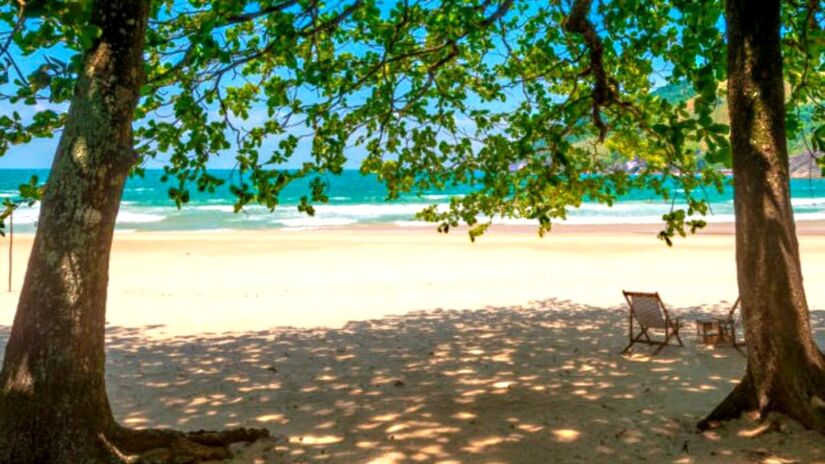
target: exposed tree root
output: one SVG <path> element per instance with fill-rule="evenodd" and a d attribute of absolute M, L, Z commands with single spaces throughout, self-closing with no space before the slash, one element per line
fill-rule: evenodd
<path fill-rule="evenodd" d="M 719 422 L 738 418 L 745 412 L 752 411 L 758 409 L 758 404 L 756 396 L 756 392 L 751 375 L 747 373 L 742 380 L 720 404 L 704 419 L 697 424 L 697 428 L 701 430 L 707 430 L 718 426 Z"/>
<path fill-rule="evenodd" d="M 160 429 L 134 430 L 115 425 L 107 438 L 120 454 L 129 457 L 128 461 L 146 463 L 195 463 L 205 461 L 227 459 L 231 457 L 229 445 L 240 442 L 252 442 L 269 436 L 268 430 L 264 429 L 241 428 L 222 431 L 198 431 L 185 433 L 180 431 Z"/>

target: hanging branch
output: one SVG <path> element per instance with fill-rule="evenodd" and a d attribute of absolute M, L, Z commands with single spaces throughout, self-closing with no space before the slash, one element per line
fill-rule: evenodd
<path fill-rule="evenodd" d="M 592 102 L 592 119 L 599 132 L 599 142 L 603 142 L 608 128 L 601 116 L 602 107 L 618 102 L 618 94 L 614 81 L 608 77 L 604 67 L 603 60 L 604 48 L 592 23 L 588 18 L 593 0 L 576 0 L 563 26 L 566 31 L 581 35 L 589 51 L 590 65 L 580 74 L 584 76 L 591 75 L 595 79 L 591 94 Z"/>

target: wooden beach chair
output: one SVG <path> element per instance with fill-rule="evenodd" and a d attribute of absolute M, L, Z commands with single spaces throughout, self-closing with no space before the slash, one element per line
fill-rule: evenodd
<path fill-rule="evenodd" d="M 715 317 L 708 319 L 701 319 L 697 320 L 697 333 L 702 343 L 715 345 L 724 344 L 729 344 L 744 354 L 739 347 L 745 346 L 745 342 L 737 339 L 737 329 L 742 326 L 741 320 L 740 301 L 738 297 L 725 317 Z"/>
<path fill-rule="evenodd" d="M 639 343 L 658 346 L 651 356 L 658 354 L 674 337 L 680 347 L 684 345 L 678 333 L 682 325 L 680 318 L 671 318 L 658 292 L 651 293 L 622 291 L 629 308 L 629 345 L 620 353 L 625 354 L 634 344 Z M 663 331 L 663 340 L 658 340 L 651 338 L 651 330 Z M 640 330 L 634 334 L 634 323 Z"/>
<path fill-rule="evenodd" d="M 721 329 L 720 331 L 727 342 L 728 342 L 741 353 L 744 354 L 740 347 L 747 345 L 743 338 L 740 342 L 737 338 L 737 326 L 743 326 L 740 306 L 741 306 L 740 296 L 738 297 L 725 318 L 715 318 Z"/>

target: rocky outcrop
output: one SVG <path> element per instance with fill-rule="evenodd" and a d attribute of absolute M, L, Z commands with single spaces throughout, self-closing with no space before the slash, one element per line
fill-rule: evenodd
<path fill-rule="evenodd" d="M 817 152 L 806 152 L 790 158 L 790 176 L 793 178 L 822 178 L 822 169 L 818 163 L 817 165 L 817 159 L 821 164 L 825 159 L 825 153 Z"/>

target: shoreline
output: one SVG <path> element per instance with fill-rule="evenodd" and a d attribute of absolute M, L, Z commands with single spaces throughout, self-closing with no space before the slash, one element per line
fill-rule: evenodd
<path fill-rule="evenodd" d="M 496 226 L 473 243 L 462 228 L 443 235 L 428 227 L 364 226 L 297 231 L 273 230 L 250 230 L 219 232 L 139 232 L 115 234 L 111 259 L 107 323 L 113 327 L 142 327 L 153 339 L 205 333 L 245 332 L 280 327 L 343 327 L 348 323 L 422 311 L 482 308 L 521 305 L 550 298 L 573 301 L 605 310 L 623 308 L 622 290 L 659 291 L 668 306 L 678 310 L 737 298 L 733 224 L 714 224 L 696 235 L 676 239 L 670 248 L 656 237 L 659 225 L 559 226 L 540 239 L 532 226 Z M 825 274 L 825 222 L 800 222 L 798 226 L 808 301 L 812 309 L 825 309 L 825 287 L 813 285 Z M 0 327 L 12 324 L 33 234 L 15 234 L 13 292 L 0 291 Z M 6 256 L 0 264 L 0 282 L 8 279 Z M 0 241 L 0 255 L 8 253 L 7 241 Z"/>
<path fill-rule="evenodd" d="M 196 237 L 213 235 L 218 236 L 234 234 L 241 235 L 257 235 L 284 234 L 291 235 L 303 233 L 372 233 L 376 232 L 409 234 L 428 233 L 439 236 L 466 235 L 468 227 L 464 225 L 452 228 L 448 234 L 438 233 L 436 223 L 422 223 L 418 225 L 402 225 L 391 223 L 354 224 L 307 227 L 240 228 L 161 230 L 143 230 L 131 228 L 115 229 L 115 237 L 136 235 L 141 236 L 177 236 L 192 235 Z M 655 237 L 664 226 L 664 222 L 654 223 L 569 224 L 560 223 L 553 225 L 552 230 L 545 233 L 545 237 L 555 234 L 651 234 Z M 538 226 L 523 224 L 494 224 L 477 240 L 483 240 L 485 236 L 495 234 L 534 235 L 538 237 Z M 709 235 L 735 235 L 735 222 L 712 222 L 695 234 L 686 231 L 686 237 Z M 815 236 L 825 236 L 825 220 L 796 220 L 796 235 Z M 15 232 L 15 237 L 34 237 L 34 232 Z M 3 242 L 0 237 L 0 249 Z M 682 239 L 677 236 L 675 240 Z"/>
<path fill-rule="evenodd" d="M 737 293 L 733 224 L 710 226 L 708 230 L 668 247 L 656 238 L 657 225 L 560 226 L 540 240 L 532 226 L 498 226 L 472 244 L 463 229 L 443 235 L 428 227 L 352 227 L 306 231 L 142 232 L 115 234 L 111 258 L 106 335 L 106 382 L 113 413 L 118 422 L 134 428 L 163 427 L 187 430 L 268 427 L 274 438 L 238 448 L 233 462 L 247 463 L 326 460 L 330 462 L 554 462 L 753 462 L 757 448 L 759 461 L 818 462 L 825 458 L 819 434 L 788 423 L 785 433 L 753 434 L 761 426 L 747 416 L 700 435 L 694 426 L 741 379 L 746 360 L 733 348 L 699 345 L 692 321 L 726 313 Z M 685 319 L 684 347 L 672 347 L 651 358 L 649 347 L 635 347 L 631 356 L 618 355 L 627 342 L 627 313 L 622 290 L 659 291 L 671 314 Z M 822 224 L 799 223 L 802 263 L 815 340 L 825 347 L 825 286 L 814 285 L 825 275 L 825 235 Z M 15 234 L 14 292 L 0 292 L 0 350 L 7 341 L 33 235 Z M 0 282 L 7 278 L 5 261 L 0 259 Z"/>

